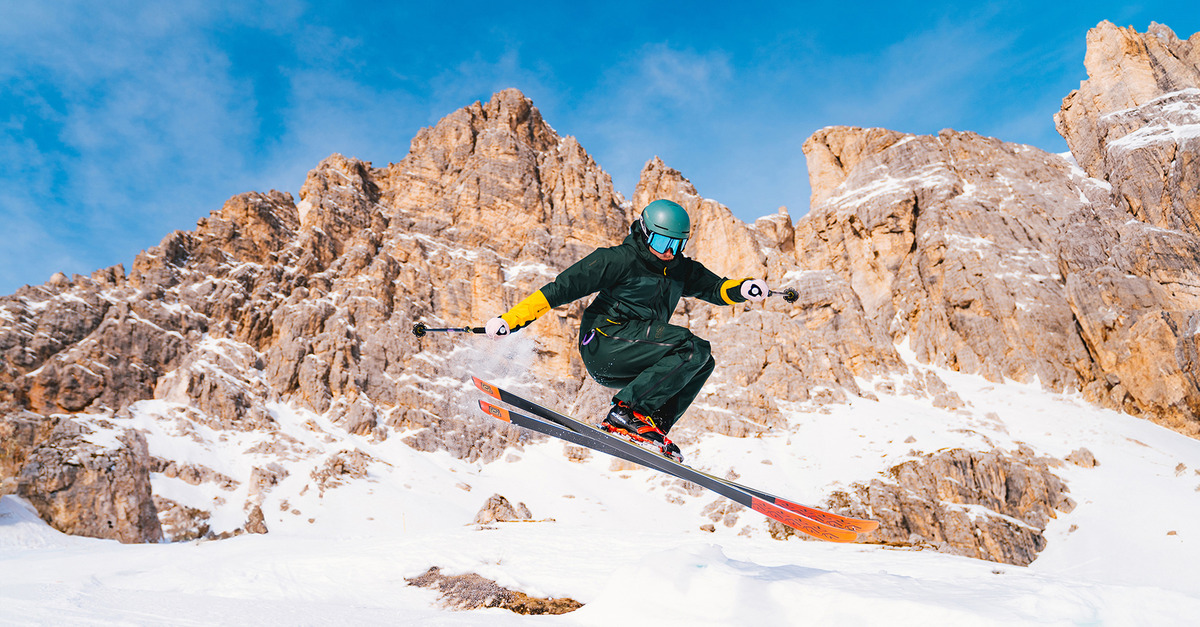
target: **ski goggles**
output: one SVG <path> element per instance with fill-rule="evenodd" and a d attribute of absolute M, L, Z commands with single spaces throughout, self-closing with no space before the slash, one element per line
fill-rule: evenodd
<path fill-rule="evenodd" d="M 660 254 L 665 254 L 669 251 L 674 255 L 678 255 L 686 243 L 688 238 L 674 238 L 657 233 L 651 232 L 648 237 L 647 244 L 651 249 Z"/>

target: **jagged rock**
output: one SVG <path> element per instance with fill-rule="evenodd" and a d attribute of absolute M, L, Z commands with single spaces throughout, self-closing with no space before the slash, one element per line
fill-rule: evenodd
<path fill-rule="evenodd" d="M 200 411 L 198 415 L 214 420 L 206 426 L 222 430 L 253 431 L 274 428 L 274 421 L 261 400 L 270 397 L 270 390 L 256 375 L 262 368 L 262 358 L 247 345 L 229 340 L 208 339 L 201 342 L 182 359 L 178 367 L 159 378 L 155 387 L 156 398 L 194 407 Z"/>
<path fill-rule="evenodd" d="M 240 482 L 230 477 L 203 465 L 155 457 L 151 458 L 150 472 L 159 473 L 169 478 L 177 478 L 191 485 L 200 485 L 204 483 L 213 483 L 223 490 L 230 491 L 234 490 L 239 486 Z"/>
<path fill-rule="evenodd" d="M 1048 388 L 1082 390 L 1088 399 L 1109 407 L 1143 414 L 1186 433 L 1196 433 L 1200 386 L 1196 378 L 1198 306 L 1194 286 L 1200 286 L 1200 239 L 1181 231 L 1167 232 L 1133 220 L 1111 204 L 1103 186 L 1052 154 L 967 133 L 943 132 L 936 137 L 910 136 L 902 141 L 870 141 L 880 134 L 864 129 L 832 128 L 819 131 L 805 145 L 806 152 L 838 165 L 831 175 L 814 174 L 814 183 L 839 181 L 834 189 L 816 189 L 815 195 L 826 200 L 795 226 L 796 255 L 812 266 L 832 268 L 851 285 L 875 330 L 888 333 L 895 342 L 906 338 L 920 360 L 993 379 L 1038 380 Z M 856 147 L 845 163 L 835 161 L 839 145 Z"/>
<path fill-rule="evenodd" d="M 356 449 L 340 451 L 332 455 L 319 467 L 309 473 L 321 495 L 327 490 L 344 484 L 351 480 L 367 478 L 368 474 L 368 465 L 376 460 L 368 454 Z M 263 471 L 265 477 L 271 485 L 286 475 L 286 471 L 279 473 L 284 469 L 280 468 L 275 471 Z"/>
<path fill-rule="evenodd" d="M 474 518 L 474 524 L 487 524 L 498 522 L 532 520 L 532 515 L 524 503 L 517 503 L 515 507 L 507 498 L 499 494 L 493 494 L 484 504 Z"/>
<path fill-rule="evenodd" d="M 1112 209 L 1103 201 L 1092 200 L 1105 229 L 1072 227 L 1072 240 L 1097 242 L 1104 255 L 1084 254 L 1063 259 L 1080 270 L 1067 278 L 1071 301 L 1083 334 L 1106 375 L 1109 384 L 1084 389 L 1088 398 L 1125 411 L 1143 414 L 1188 434 L 1197 434 L 1196 416 L 1200 414 L 1200 380 L 1196 379 L 1199 347 L 1195 331 L 1200 322 L 1200 197 L 1195 192 L 1200 183 L 1200 34 L 1182 42 L 1168 27 L 1153 23 L 1145 34 L 1103 22 L 1088 33 L 1088 51 L 1085 60 L 1089 78 L 1065 99 L 1055 122 L 1083 169 L 1108 188 Z"/>
<path fill-rule="evenodd" d="M 32 452 L 43 442 L 48 439 L 57 422 L 29 411 L 19 411 L 5 416 L 0 422 L 0 477 L 11 478 L 18 476 Z"/>
<path fill-rule="evenodd" d="M 1099 465 L 1093 453 L 1088 448 L 1080 448 L 1069 454 L 1065 459 L 1070 462 L 1078 466 L 1089 468 Z"/>
<path fill-rule="evenodd" d="M 144 437 L 134 430 L 123 430 L 117 436 L 67 416 L 42 417 L 27 411 L 0 419 L 0 470 L 14 473 L 17 481 L 16 493 L 26 499 L 47 523 L 65 533 L 130 542 L 156 542 L 163 538 L 150 488 L 149 475 L 150 458 Z"/>
<path fill-rule="evenodd" d="M 1085 63 L 1089 78 L 1063 100 L 1062 111 L 1054 117 L 1057 126 L 1081 166 L 1092 176 L 1112 183 L 1115 202 L 1140 220 L 1162 227 L 1200 234 L 1200 198 L 1194 192 L 1200 184 L 1200 54 L 1200 33 L 1182 42 L 1170 28 L 1153 22 L 1145 34 L 1104 21 L 1088 33 Z"/>
<path fill-rule="evenodd" d="M 998 451 L 978 452 L 955 449 L 900 464 L 889 470 L 887 478 L 856 485 L 851 493 L 842 492 L 834 495 L 828 505 L 836 510 L 881 521 L 880 529 L 866 536 L 866 540 L 895 545 L 932 545 L 944 551 L 992 561 L 1021 565 L 1028 565 L 1047 544 L 1042 532 L 1058 511 L 1068 512 L 1075 508 L 1065 485 L 1050 469 L 1051 462 L 1037 457 L 1026 448 L 1010 454 Z"/>
<path fill-rule="evenodd" d="M 249 512 L 247 521 L 244 528 L 247 533 L 256 534 L 265 534 L 269 531 L 265 523 L 265 518 L 260 505 L 253 505 Z"/>
<path fill-rule="evenodd" d="M 165 539 L 174 542 L 183 542 L 204 538 L 210 536 L 210 527 L 208 523 L 211 517 L 210 512 L 186 506 L 156 494 L 153 498 Z"/>
<path fill-rule="evenodd" d="M 341 398 L 342 403 L 335 406 L 332 413 L 339 417 L 335 419 L 350 433 L 358 435 L 365 435 L 374 434 L 380 422 L 380 415 L 377 407 L 364 396 L 360 395 L 354 398 L 346 397 Z"/>
<path fill-rule="evenodd" d="M 726 527 L 731 528 L 737 524 L 740 513 L 745 510 L 745 507 L 737 503 L 724 499 L 717 499 L 708 505 L 701 511 L 701 515 L 707 517 L 715 523 L 720 522 Z"/>
<path fill-rule="evenodd" d="M 114 410 L 149 396 L 158 374 L 172 367 L 207 327 L 203 318 L 188 309 L 172 307 L 158 298 L 162 293 L 139 292 L 123 287 L 108 289 L 105 282 L 77 276 L 70 284 L 23 288 L 1 306 L 16 323 L 0 330 L 0 353 L 5 355 L 6 368 L 0 369 L 0 390 L 7 390 L 0 399 L 9 408 L 23 407 L 39 413 L 69 413 L 91 410 Z"/>
<path fill-rule="evenodd" d="M 563 450 L 564 457 L 573 462 L 582 463 L 590 459 L 592 455 L 592 450 L 586 447 L 569 445 L 564 445 Z"/>
<path fill-rule="evenodd" d="M 874 129 L 864 129 L 860 132 L 833 132 L 832 128 L 820 131 L 805 142 L 804 150 L 807 162 L 812 193 L 810 204 L 814 207 L 825 204 L 850 175 L 851 171 L 865 159 L 870 158 L 912 137 L 903 133 L 878 128 Z"/>
<path fill-rule="evenodd" d="M 496 582 L 472 573 L 451 576 L 442 574 L 439 567 L 432 567 L 420 576 L 406 579 L 409 585 L 434 589 L 441 593 L 441 601 L 444 607 L 460 610 L 467 610 L 494 607 L 506 609 L 515 613 L 529 615 L 555 615 L 567 613 L 580 608 L 582 604 L 570 598 L 537 598 L 499 586 Z"/>
<path fill-rule="evenodd" d="M 273 462 L 261 467 L 256 466 L 252 469 L 247 496 L 256 507 L 261 505 L 266 494 L 280 482 L 289 475 L 288 470 L 278 463 Z M 348 474 L 339 467 L 335 472 L 342 474 Z M 347 472 L 364 472 L 356 468 Z"/>
<path fill-rule="evenodd" d="M 1093 377 L 1087 349 L 1078 336 L 1057 263 L 1058 220 L 1083 206 L 1067 162 L 1038 150 L 972 134 L 945 131 L 937 136 L 909 136 L 901 141 L 875 142 L 847 139 L 846 135 L 873 135 L 873 130 L 831 127 L 817 133 L 805 143 L 806 154 L 836 154 L 836 146 L 865 144 L 882 150 L 873 154 L 856 153 L 857 161 L 835 189 L 814 191 L 827 200 L 796 226 L 797 255 L 813 267 L 832 268 L 853 287 L 873 328 L 898 341 L 906 337 L 920 360 L 998 380 L 1005 377 L 1023 381 L 1036 377 L 1052 389 L 1077 388 Z M 837 179 L 817 173 L 813 181 Z"/>

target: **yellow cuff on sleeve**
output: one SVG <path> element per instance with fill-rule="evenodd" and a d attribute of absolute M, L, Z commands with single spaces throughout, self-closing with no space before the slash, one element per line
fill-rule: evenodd
<path fill-rule="evenodd" d="M 551 309 L 547 300 L 540 290 L 523 300 L 501 316 L 509 326 L 511 330 L 515 331 L 528 325 Z"/>
<path fill-rule="evenodd" d="M 740 285 L 749 278 L 731 279 L 724 282 L 720 289 L 720 293 L 723 300 L 729 305 L 733 305 L 744 301 L 745 299 L 740 298 Z M 733 300 L 730 296 L 735 293 L 739 298 L 739 300 Z"/>

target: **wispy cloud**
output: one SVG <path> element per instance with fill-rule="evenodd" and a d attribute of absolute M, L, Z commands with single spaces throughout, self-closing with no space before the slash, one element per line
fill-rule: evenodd
<path fill-rule="evenodd" d="M 56 271 L 85 273 L 98 267 L 130 261 L 137 250 L 155 243 L 172 228 L 190 228 L 205 206 L 220 205 L 210 185 L 214 179 L 239 180 L 245 165 L 241 157 L 253 127 L 254 101 L 245 98 L 246 86 L 230 77 L 228 59 L 195 25 L 219 18 L 201 2 L 180 2 L 161 10 L 138 4 L 98 4 L 65 12 L 53 3 L 10 5 L 0 48 L 4 108 L 9 112 L 0 152 L 6 162 L 0 177 L 0 208 L 6 222 L 24 230 L 22 237 L 44 241 L 46 232 L 52 228 L 55 242 L 78 254 L 21 254 L 11 245 L 3 249 L 0 265 L 21 267 L 24 280 L 43 280 Z M 0 291 L 11 292 L 18 285 L 5 281 Z"/>
<path fill-rule="evenodd" d="M 734 69 L 727 54 L 720 50 L 701 52 L 691 49 L 679 48 L 660 42 L 645 45 L 620 59 L 613 67 L 608 68 L 598 86 L 590 95 L 597 108 L 625 116 L 630 123 L 640 126 L 647 126 L 654 122 L 675 117 L 684 117 L 711 110 L 715 102 L 729 98 L 729 88 L 734 77 Z"/>
<path fill-rule="evenodd" d="M 355 76 L 320 68 L 301 68 L 287 71 L 288 90 L 292 94 L 286 109 L 281 111 L 281 135 L 269 139 L 267 171 L 281 188 L 298 189 L 306 173 L 322 159 L 336 152 L 382 165 L 385 161 L 397 161 L 407 153 L 409 141 L 421 123 L 423 106 L 408 92 L 402 89 L 382 89 L 365 84 Z"/>
<path fill-rule="evenodd" d="M 979 97 L 979 90 L 1000 67 L 999 57 L 1012 43 L 1011 38 L 984 34 L 982 25 L 973 21 L 943 22 L 931 25 L 928 29 L 911 33 L 874 54 L 831 59 L 820 78 L 826 86 L 821 103 L 824 111 L 839 119 L 838 123 L 895 127 L 906 125 L 919 128 L 898 128 L 912 132 L 931 132 L 953 124 Z"/>
<path fill-rule="evenodd" d="M 703 107 L 714 98 L 726 97 L 728 84 L 734 73 L 728 55 L 719 49 L 702 53 L 688 49 L 676 49 L 665 43 L 655 43 L 643 47 L 630 62 L 632 73 L 612 78 L 622 86 L 622 94 L 645 106 L 649 100 L 659 103 L 666 101 L 677 107 Z"/>
<path fill-rule="evenodd" d="M 627 195 L 632 193 L 643 165 L 654 156 L 662 156 L 671 166 L 683 168 L 688 164 L 670 159 L 672 155 L 695 152 L 700 137 L 711 134 L 713 117 L 722 115 L 732 97 L 737 73 L 728 54 L 718 49 L 704 51 L 672 45 L 666 42 L 652 42 L 620 56 L 602 72 L 600 79 L 592 88 L 574 96 L 575 108 L 568 114 L 573 127 L 587 149 L 597 155 L 601 165 L 611 174 L 618 190 Z"/>

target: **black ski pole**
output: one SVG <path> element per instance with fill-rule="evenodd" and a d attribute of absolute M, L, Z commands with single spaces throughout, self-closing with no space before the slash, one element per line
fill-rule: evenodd
<path fill-rule="evenodd" d="M 768 295 L 783 295 L 785 302 L 793 303 L 797 301 L 799 297 L 798 290 L 789 287 L 782 290 L 770 290 Z"/>
<path fill-rule="evenodd" d="M 412 330 L 413 334 L 417 337 L 423 337 L 429 332 L 458 332 L 480 334 L 486 333 L 485 327 L 452 327 L 434 328 L 428 327 L 423 323 L 417 323 Z"/>

